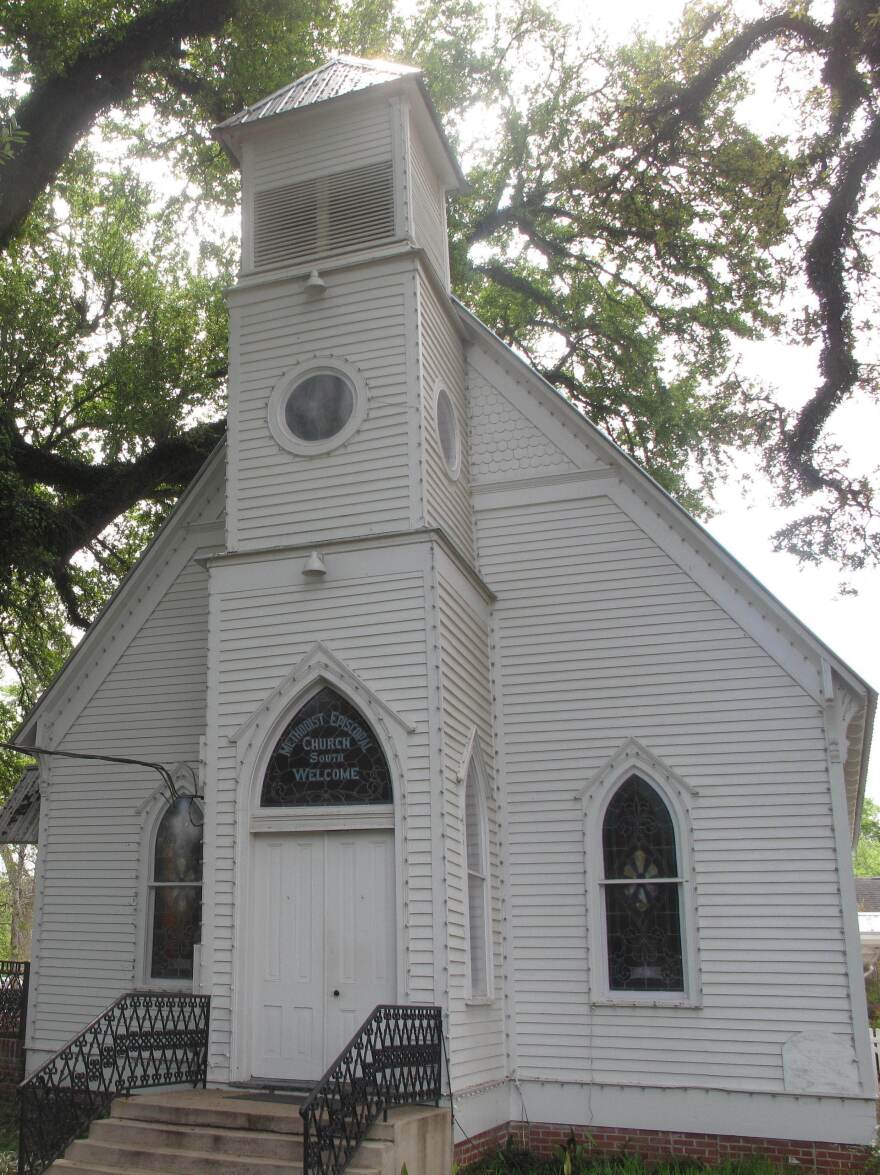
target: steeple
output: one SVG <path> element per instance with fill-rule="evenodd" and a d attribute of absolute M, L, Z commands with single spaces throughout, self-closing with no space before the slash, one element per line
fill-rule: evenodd
<path fill-rule="evenodd" d="M 305 76 L 272 93 L 216 127 L 214 135 L 242 168 L 243 206 L 242 271 L 246 273 L 311 262 L 406 240 L 425 249 L 439 277 L 447 284 L 445 193 L 465 187 L 463 175 L 446 137 L 420 71 L 408 65 L 339 55 Z"/>

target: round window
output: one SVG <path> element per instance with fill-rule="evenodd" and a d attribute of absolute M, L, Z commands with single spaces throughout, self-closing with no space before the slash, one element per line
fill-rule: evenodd
<path fill-rule="evenodd" d="M 284 418 L 288 429 L 299 440 L 309 443 L 325 441 L 335 436 L 348 424 L 355 407 L 355 393 L 349 381 L 340 374 L 327 372 L 309 375 L 294 386 L 284 405 Z"/>
<path fill-rule="evenodd" d="M 334 356 L 314 356 L 310 361 L 286 372 L 272 390 L 268 406 L 268 424 L 273 437 L 284 449 L 302 456 L 316 456 L 331 451 L 349 440 L 364 420 L 367 412 L 367 386 L 362 374 L 351 364 Z"/>
<path fill-rule="evenodd" d="M 439 440 L 443 456 L 449 474 L 453 479 L 458 476 L 460 468 L 460 441 L 456 414 L 451 400 L 445 388 L 440 388 L 437 394 L 436 403 L 436 421 Z"/>

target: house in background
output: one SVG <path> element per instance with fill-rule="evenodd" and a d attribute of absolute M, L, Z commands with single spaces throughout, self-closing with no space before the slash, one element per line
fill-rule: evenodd
<path fill-rule="evenodd" d="M 220 1086 L 314 1081 L 376 1004 L 437 1005 L 443 1012 L 459 1157 L 466 1159 L 515 1132 L 546 1148 L 577 1131 L 599 1147 L 713 1158 L 757 1150 L 829 1171 L 863 1162 L 874 1135 L 875 1097 L 850 852 L 859 819 L 875 693 L 766 591 L 639 468 L 450 295 L 444 200 L 463 180 L 419 74 L 407 67 L 340 57 L 221 125 L 216 135 L 242 168 L 242 272 L 230 293 L 229 435 L 20 730 L 20 743 L 163 763 L 172 773 L 175 801 L 148 768 L 47 756 L 16 802 L 30 828 L 39 795 L 39 859 L 27 1062 L 32 1071 L 122 992 L 137 989 L 210 993 L 209 1083 Z"/>

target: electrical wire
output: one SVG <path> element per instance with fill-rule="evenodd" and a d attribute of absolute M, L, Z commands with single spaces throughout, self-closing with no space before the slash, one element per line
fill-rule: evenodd
<path fill-rule="evenodd" d="M 41 755 L 65 757 L 73 759 L 99 761 L 146 767 L 159 773 L 168 789 L 170 805 L 180 798 L 170 772 L 164 765 L 155 762 L 125 757 L 47 749 L 39 746 L 24 746 L 5 741 L 0 741 L 0 748 L 10 750 L 34 758 Z"/>

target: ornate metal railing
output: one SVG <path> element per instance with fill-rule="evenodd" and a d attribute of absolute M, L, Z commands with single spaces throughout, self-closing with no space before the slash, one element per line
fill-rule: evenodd
<path fill-rule="evenodd" d="M 340 1175 L 380 1114 L 386 1114 L 389 1106 L 425 1102 L 439 1103 L 441 1091 L 442 1033 L 441 1011 L 439 1007 L 378 1005 L 325 1073 L 299 1110 L 303 1120 L 303 1175 Z"/>
<path fill-rule="evenodd" d="M 28 997 L 30 962 L 0 960 L 0 1038 L 18 1040 L 24 1037 Z"/>
<path fill-rule="evenodd" d="M 128 993 L 122 996 L 18 1087 L 20 1115 L 19 1175 L 39 1175 L 96 1119 L 107 1115 L 112 1099 L 136 1089 L 177 1084 L 205 1085 L 210 996 L 189 994 Z"/>

